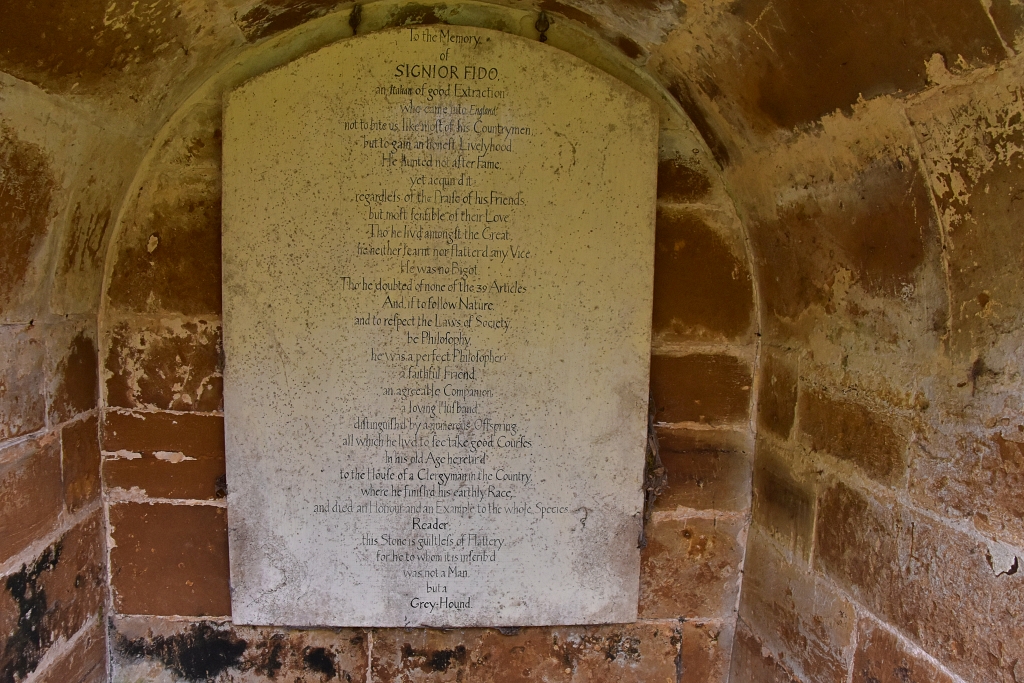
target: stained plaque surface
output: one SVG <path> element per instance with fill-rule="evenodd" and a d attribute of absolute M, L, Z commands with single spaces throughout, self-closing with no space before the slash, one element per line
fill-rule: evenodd
<path fill-rule="evenodd" d="M 244 624 L 394 626 L 541 625 L 632 621 L 636 618 L 652 294 L 657 121 L 654 105 L 624 85 L 565 53 L 525 39 L 476 28 L 416 26 L 345 40 L 249 81 L 229 95 L 225 111 L 223 219 L 225 394 L 233 621 Z"/>

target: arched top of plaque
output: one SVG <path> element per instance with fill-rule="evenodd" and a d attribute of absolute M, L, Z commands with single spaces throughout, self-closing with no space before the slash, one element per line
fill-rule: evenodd
<path fill-rule="evenodd" d="M 225 109 L 223 226 L 226 444 L 233 618 L 236 623 L 305 626 L 495 626 L 624 622 L 636 619 L 652 295 L 658 122 L 656 106 L 632 89 L 570 55 L 536 42 L 490 30 L 455 26 L 413 26 L 344 40 L 252 79 L 228 95 Z"/>

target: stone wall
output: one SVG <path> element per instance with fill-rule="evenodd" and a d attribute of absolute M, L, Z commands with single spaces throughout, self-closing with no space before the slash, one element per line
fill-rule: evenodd
<path fill-rule="evenodd" d="M 1024 409 L 1022 402 L 1024 233 L 1015 203 L 1022 190 L 1024 5 L 1015 0 L 874 2 L 617 0 L 444 4 L 342 3 L 331 0 L 160 0 L 144 3 L 60 1 L 48 4 L 0 2 L 0 485 L 0 681 L 94 681 L 110 676 L 119 681 L 519 681 L 895 681 L 1022 681 Z M 230 85 L 331 41 L 388 26 L 442 22 L 490 27 L 536 39 L 537 10 L 550 15 L 549 44 L 572 52 L 649 94 L 663 107 L 651 378 L 668 486 L 655 504 L 643 558 L 639 623 L 617 626 L 507 630 L 293 630 L 231 626 L 227 564 L 221 392 L 219 216 L 219 96 Z"/>

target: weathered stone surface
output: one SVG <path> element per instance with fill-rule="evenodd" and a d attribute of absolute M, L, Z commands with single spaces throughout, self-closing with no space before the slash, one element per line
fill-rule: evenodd
<path fill-rule="evenodd" d="M 720 425 L 745 422 L 749 409 L 751 368 L 742 360 L 733 356 L 698 354 L 680 357 L 656 355 L 651 357 L 651 386 L 657 411 L 655 419 L 663 423 L 696 422 Z"/>
<path fill-rule="evenodd" d="M 713 69 L 723 87 L 739 104 L 746 118 L 762 130 L 775 126 L 787 128 L 809 123 L 839 108 L 848 112 L 859 99 L 897 92 L 911 92 L 923 89 L 927 83 L 926 62 L 938 52 L 951 70 L 995 63 L 1006 55 L 1001 42 L 981 4 L 967 0 L 918 0 L 897 6 L 883 0 L 823 4 L 808 0 L 744 0 L 729 6 L 731 19 L 724 22 L 723 48 Z"/>
<path fill-rule="evenodd" d="M 96 407 L 98 398 L 98 372 L 94 325 L 89 323 L 70 325 L 56 325 L 52 327 L 46 341 L 48 385 L 48 417 L 50 425 L 57 425 Z"/>
<path fill-rule="evenodd" d="M 0 232 L 3 242 L 0 251 L 0 321 L 25 320 L 35 316 L 35 311 L 22 312 L 23 289 L 28 288 L 30 295 L 42 279 L 40 271 L 45 267 L 40 261 L 40 252 L 50 228 L 52 201 L 58 184 L 46 153 L 39 145 L 19 139 L 17 132 L 0 122 L 0 169 L 4 169 L 0 181 Z M 3 34 L 11 30 L 16 24 L 6 15 L 0 33 L 0 47 L 6 43 Z"/>
<path fill-rule="evenodd" d="M 819 504 L 816 545 L 816 564 L 876 614 L 890 622 L 936 658 L 967 680 L 989 680 L 999 683 L 1011 683 L 1024 677 L 1024 645 L 1016 634 L 1016 625 L 1024 615 L 1024 574 L 1018 571 L 1006 572 L 994 567 L 990 547 L 890 501 L 878 502 L 839 483 L 824 493 Z"/>
<path fill-rule="evenodd" d="M 1015 429 L 1000 430 L 983 436 L 966 432 L 950 438 L 939 435 L 926 440 L 916 452 L 910 476 L 910 490 L 916 502 L 926 508 L 936 510 L 943 514 L 970 519 L 980 531 L 1024 546 L 1024 498 L 1020 495 L 1024 482 L 1024 428 L 1020 426 Z"/>
<path fill-rule="evenodd" d="M 642 553 L 640 604 L 640 617 L 646 619 L 669 618 L 728 618 L 734 611 L 738 592 L 743 551 L 738 537 L 743 525 L 738 521 L 691 519 L 686 521 L 659 520 L 646 526 L 647 546 Z"/>
<path fill-rule="evenodd" d="M 41 658 L 56 641 L 69 639 L 92 617 L 102 620 L 105 590 L 105 577 L 101 512 L 82 522 L 44 550 L 38 558 L 0 580 L 4 592 L 0 599 L 0 606 L 13 611 L 16 616 L 11 629 L 0 633 L 0 680 L 16 681 L 35 669 Z"/>
<path fill-rule="evenodd" d="M 792 362 L 782 354 L 769 351 L 763 356 L 758 399 L 758 425 L 784 439 L 789 438 L 795 418 L 798 386 L 797 381 L 797 371 Z"/>
<path fill-rule="evenodd" d="M 323 683 L 327 681 L 364 681 L 367 667 L 367 638 L 363 632 L 346 629 L 320 630 L 297 630 L 245 627 L 228 623 L 171 621 L 152 617 L 119 617 L 112 620 L 113 630 L 111 642 L 114 681 L 118 683 L 145 680 L 204 681 L 214 683 L 265 683 L 271 681 L 287 681 L 291 683 Z"/>
<path fill-rule="evenodd" d="M 791 559 L 809 562 L 814 538 L 815 504 L 816 495 L 813 484 L 795 476 L 783 456 L 776 452 L 765 438 L 757 442 L 757 458 L 754 471 L 752 517 L 753 525 L 772 538 L 790 554 Z"/>
<path fill-rule="evenodd" d="M 658 202 L 677 203 L 690 203 L 706 198 L 711 191 L 711 180 L 708 176 L 707 171 L 694 164 L 678 158 L 664 158 L 659 161 L 658 168 Z"/>
<path fill-rule="evenodd" d="M 117 310 L 144 313 L 174 312 L 189 316 L 219 315 L 221 310 L 221 192 L 219 175 L 204 170 L 183 169 L 166 171 L 155 178 L 154 187 L 139 199 L 131 215 L 135 217 L 118 241 L 118 252 L 108 291 L 109 303 Z"/>
<path fill-rule="evenodd" d="M 931 186 L 947 232 L 952 323 L 950 349 L 966 375 L 974 362 L 994 373 L 1012 372 L 1019 363 L 1017 339 L 1024 324 L 1024 292 L 1020 286 L 1020 273 L 1024 265 L 1024 229 L 1018 202 L 1024 183 L 1024 108 L 1019 66 L 999 71 L 977 83 L 952 89 L 946 98 L 933 98 L 907 111 L 918 133 L 929 170 Z"/>
<path fill-rule="evenodd" d="M 91 85 L 105 78 L 167 56 L 180 48 L 180 43 L 187 28 L 177 4 L 168 0 L 160 0 L 144 5 L 118 1 L 111 3 L 99 0 L 40 3 L 16 3 L 5 5 L 5 20 L 0 30 L 0 68 L 18 77 L 49 89 L 68 90 L 80 83 Z"/>
<path fill-rule="evenodd" d="M 343 3 L 338 0 L 266 0 L 254 6 L 235 20 L 238 26 L 248 41 L 256 41 L 273 34 L 298 26 L 303 23 L 326 14 Z"/>
<path fill-rule="evenodd" d="M 117 408 L 208 412 L 221 410 L 223 393 L 221 327 L 218 320 L 166 321 L 151 324 L 122 322 L 115 324 L 106 343 L 107 405 Z"/>
<path fill-rule="evenodd" d="M 736 641 L 734 645 L 730 679 L 731 683 L 808 683 L 797 678 L 769 651 L 763 646 L 761 642 L 751 631 L 746 623 L 741 618 L 737 626 Z"/>
<path fill-rule="evenodd" d="M 100 493 L 100 469 L 101 461 L 98 431 L 98 421 L 96 417 L 90 417 L 65 426 L 61 431 L 61 443 L 64 501 L 69 512 L 75 512 L 97 499 Z"/>
<path fill-rule="evenodd" d="M 106 635 L 102 620 L 80 635 L 73 648 L 57 661 L 50 664 L 37 678 L 38 683 L 104 683 L 108 681 L 107 672 L 107 658 Z"/>
<path fill-rule="evenodd" d="M 748 224 L 760 269 L 768 275 L 762 282 L 764 302 L 770 314 L 791 320 L 815 304 L 832 313 L 831 292 L 838 271 L 849 270 L 853 282 L 871 295 L 894 298 L 913 291 L 917 269 L 924 264 L 927 247 L 938 242 L 938 228 L 929 193 L 915 161 L 897 157 L 894 150 L 883 150 L 848 175 L 826 180 L 809 178 L 785 190 L 784 200 L 776 207 L 774 217 L 756 217 Z"/>
<path fill-rule="evenodd" d="M 668 477 L 666 489 L 655 499 L 655 510 L 673 510 L 679 507 L 706 510 L 739 511 L 747 508 L 750 500 L 751 458 L 748 435 L 738 432 L 660 428 L 658 434 L 660 455 Z"/>
<path fill-rule="evenodd" d="M 696 339 L 736 339 L 749 331 L 753 313 L 753 294 L 751 278 L 743 259 L 732 251 L 728 243 L 697 214 L 677 209 L 661 208 L 658 213 L 656 243 L 653 323 L 655 336 L 667 334 Z"/>
<path fill-rule="evenodd" d="M 733 647 L 733 622 L 729 620 L 729 627 L 693 621 L 685 621 L 681 627 L 682 632 L 679 655 L 677 661 L 677 672 L 676 683 L 727 683 Z"/>
<path fill-rule="evenodd" d="M 44 365 L 45 351 L 41 328 L 34 326 L 10 325 L 0 327 L 0 440 L 25 435 L 44 428 L 46 420 L 45 387 L 45 374 Z"/>
<path fill-rule="evenodd" d="M 506 626 L 623 622 L 635 619 L 647 406 L 656 198 L 657 118 L 653 103 L 608 75 L 539 42 L 476 27 L 419 27 L 380 32 L 336 43 L 249 81 L 228 95 L 224 123 L 224 244 L 225 417 L 234 622 L 380 626 Z M 436 58 L 438 40 L 455 65 L 487 64 L 422 72 L 418 66 Z M 422 77 L 444 89 L 447 105 L 437 108 L 437 92 L 407 89 Z M 487 140 L 472 159 L 467 148 L 471 127 Z M 558 79 L 560 86 L 538 97 L 533 84 Z"/>
<path fill-rule="evenodd" d="M 1019 0 L 992 0 L 988 8 L 990 14 L 1002 38 L 1010 47 L 1019 52 L 1024 36 L 1024 3 L 1020 3 Z"/>
<path fill-rule="evenodd" d="M 411 631 L 392 629 L 374 631 L 372 675 L 373 681 L 413 683 L 423 682 L 492 681 L 499 683 L 546 681 L 553 683 L 592 681 L 633 681 L 668 682 L 677 680 L 675 660 L 683 640 L 682 625 L 642 623 L 586 627 L 522 628 L 510 636 L 488 629 L 441 631 L 424 629 Z"/>
<path fill-rule="evenodd" d="M 750 534 L 744 564 L 744 578 L 740 608 L 740 616 L 777 660 L 799 676 L 816 683 L 846 683 L 849 667 L 846 652 L 852 643 L 856 622 L 856 614 L 853 604 L 838 594 L 804 565 L 791 563 L 766 536 L 755 531 Z"/>
<path fill-rule="evenodd" d="M 230 614 L 230 607 L 226 509 L 218 506 L 123 503 L 110 506 L 110 524 L 114 546 L 110 553 L 113 602 L 115 609 L 122 614 L 180 615 L 185 616 L 221 616 Z"/>
<path fill-rule="evenodd" d="M 105 411 L 103 426 L 103 449 L 107 452 L 104 473 L 106 486 L 128 490 L 137 488 L 147 496 L 161 498 L 201 499 L 223 498 L 226 493 L 223 418 L 218 416 L 160 413 L 130 413 L 118 411 Z"/>
<path fill-rule="evenodd" d="M 43 437 L 29 440 L 0 451 L 0 499 L 3 503 L 0 507 L 0 562 L 8 559 L 36 540 L 43 538 L 56 526 L 63 509 L 63 489 L 61 476 L 60 443 L 52 434 Z"/>
<path fill-rule="evenodd" d="M 854 463 L 872 477 L 884 483 L 895 484 L 901 481 L 906 474 L 907 438 L 901 432 L 903 428 L 896 426 L 891 418 L 858 403 L 833 398 L 820 389 L 809 388 L 801 391 L 799 404 L 800 430 L 806 442 L 813 450 L 826 452 L 838 458 Z"/>
<path fill-rule="evenodd" d="M 864 618 L 859 621 L 857 647 L 853 665 L 854 670 L 853 683 L 954 683 L 952 678 L 940 670 L 930 662 L 913 653 L 899 638 L 883 628 L 870 618 Z"/>

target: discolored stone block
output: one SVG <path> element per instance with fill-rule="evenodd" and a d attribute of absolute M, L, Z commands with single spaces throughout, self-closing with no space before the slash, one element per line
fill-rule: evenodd
<path fill-rule="evenodd" d="M 794 319 L 811 306 L 820 306 L 828 312 L 836 312 L 830 295 L 838 270 L 849 270 L 854 283 L 871 295 L 891 298 L 904 297 L 916 291 L 917 270 L 926 263 L 925 254 L 939 245 L 938 226 L 928 191 L 917 164 L 894 156 L 891 151 L 882 151 L 858 165 L 857 170 L 814 183 L 801 182 L 788 189 L 772 217 L 756 217 L 749 222 L 750 235 L 761 272 L 772 274 L 762 279 L 762 297 L 768 312 L 781 319 Z"/>
<path fill-rule="evenodd" d="M 734 611 L 738 591 L 743 550 L 738 538 L 743 523 L 737 521 L 692 519 L 686 521 L 659 520 L 646 526 L 647 546 L 642 552 L 639 613 L 642 619 L 672 618 L 720 618 L 729 616 Z"/>
<path fill-rule="evenodd" d="M 15 131 L 0 122 L 0 169 L 4 170 L 0 183 L 0 234 L 2 241 L 0 248 L 0 321 L 28 320 L 38 314 L 30 307 L 25 311 L 25 305 L 34 293 L 36 281 L 42 278 L 43 265 L 39 263 L 40 252 L 49 231 L 51 215 L 50 208 L 58 184 L 46 152 L 36 144 L 20 139 Z M 5 5 L 3 25 L 0 29 L 0 56 L 7 48 L 6 34 L 18 30 L 14 19 L 7 13 L 15 8 Z"/>
<path fill-rule="evenodd" d="M 105 355 L 107 402 L 110 407 L 134 409 L 208 412 L 221 410 L 223 393 L 221 327 L 219 322 L 200 319 L 147 325 L 122 322 L 115 325 L 110 334 Z"/>
<path fill-rule="evenodd" d="M 64 500 L 69 512 L 75 512 L 98 499 L 100 492 L 100 473 L 101 459 L 98 436 L 98 421 L 96 417 L 91 417 L 65 426 L 61 431 L 61 442 Z"/>
<path fill-rule="evenodd" d="M 7 560 L 33 542 L 45 537 L 57 524 L 63 508 L 63 488 L 61 474 L 60 449 L 59 441 L 51 435 L 13 445 L 0 453 L 0 510 L 0 562 Z"/>
<path fill-rule="evenodd" d="M 187 26 L 176 3 L 166 0 L 158 0 L 145 6 L 120 0 L 111 3 L 103 0 L 70 0 L 62 2 L 36 3 L 15 3 L 5 7 L 5 19 L 0 31 L 0 69 L 50 90 L 64 91 L 80 84 L 92 85 L 104 78 L 168 55 L 186 38 Z"/>
<path fill-rule="evenodd" d="M 854 659 L 853 670 L 853 683 L 954 683 L 953 679 L 929 661 L 912 652 L 899 638 L 883 628 L 872 619 L 866 618 L 859 622 L 857 648 Z"/>
<path fill-rule="evenodd" d="M 895 421 L 858 403 L 835 399 L 818 389 L 801 390 L 799 404 L 800 430 L 805 440 L 813 450 L 826 452 L 840 459 L 848 461 L 858 466 L 870 476 L 884 483 L 894 484 L 902 480 L 906 471 L 906 459 L 907 439 L 894 425 Z"/>
<path fill-rule="evenodd" d="M 659 161 L 657 184 L 659 202 L 682 203 L 694 202 L 704 198 L 710 193 L 712 185 L 706 171 L 681 159 L 675 158 L 664 158 Z"/>
<path fill-rule="evenodd" d="M 248 41 L 254 42 L 272 34 L 289 29 L 326 14 L 342 3 L 337 0 L 266 0 L 251 8 L 243 15 L 236 19 L 236 24 Z"/>
<path fill-rule="evenodd" d="M 92 325 L 88 324 L 88 330 L 77 325 L 52 330 L 47 340 L 47 365 L 49 392 L 48 417 L 51 425 L 60 424 L 96 407 L 98 398 L 98 363 L 96 347 Z"/>
<path fill-rule="evenodd" d="M 988 436 L 966 432 L 949 437 L 937 436 L 926 440 L 923 448 L 917 448 L 909 479 L 910 492 L 917 504 L 945 515 L 968 518 L 982 532 L 1024 547 L 1024 496 L 1019 495 L 1024 488 L 1024 427 L 998 431 Z"/>
<path fill-rule="evenodd" d="M 508 636 L 492 629 L 472 629 L 445 631 L 422 629 L 411 631 L 393 629 L 373 631 L 372 680 L 418 682 L 493 681 L 497 683 L 544 681 L 555 683 L 578 681 L 676 681 L 675 658 L 683 636 L 679 626 L 637 623 L 630 624 L 584 627 L 540 627 L 517 629 Z"/>
<path fill-rule="evenodd" d="M 226 683 L 234 681 L 287 681 L 291 683 L 323 683 L 327 681 L 363 681 L 367 667 L 367 639 L 364 632 L 350 629 L 301 629 L 246 627 L 224 622 L 191 621 L 187 622 L 151 617 L 117 617 L 112 620 L 111 655 L 114 681 L 160 680 L 170 675 L 180 680 Z"/>
<path fill-rule="evenodd" d="M 814 538 L 815 504 L 816 495 L 813 486 L 796 478 L 781 456 L 773 452 L 763 438 L 758 443 L 758 454 L 754 472 L 752 518 L 753 525 L 771 537 L 791 554 L 791 558 L 809 562 Z"/>
<path fill-rule="evenodd" d="M 44 359 L 44 344 L 38 326 L 0 326 L 0 440 L 26 435 L 43 428 L 46 420 Z"/>
<path fill-rule="evenodd" d="M 145 313 L 173 312 L 188 316 L 219 315 L 221 311 L 221 191 L 219 173 L 208 171 L 195 172 L 183 167 L 168 171 L 154 179 L 155 189 L 139 197 L 132 214 L 140 217 L 127 226 L 117 245 L 119 249 L 107 291 L 110 304 L 117 310 Z"/>
<path fill-rule="evenodd" d="M 952 323 L 949 343 L 952 357 L 975 392 L 987 376 L 1016 371 L 1019 364 L 1017 337 L 1024 326 L 1024 288 L 1020 288 L 1020 274 L 1024 266 L 1024 230 L 1018 200 L 1024 188 L 1024 150 L 1020 144 L 1024 131 L 1024 103 L 1021 96 L 1021 68 L 1002 69 L 969 85 L 951 89 L 947 97 L 936 98 L 908 109 L 927 161 L 935 201 L 945 224 Z"/>
<path fill-rule="evenodd" d="M 802 565 L 794 565 L 777 550 L 772 542 L 759 532 L 752 532 L 749 538 L 744 567 L 744 577 L 740 616 L 779 662 L 803 678 L 820 683 L 846 683 L 849 669 L 846 653 L 853 641 L 857 613 L 853 605 Z"/>
<path fill-rule="evenodd" d="M 105 481 L 108 487 L 130 490 L 136 487 L 147 496 L 161 498 L 206 499 L 222 498 L 226 495 L 224 451 L 224 431 L 223 416 L 159 413 L 133 413 L 105 411 L 103 426 L 103 447 L 108 453 L 104 468 Z"/>
<path fill-rule="evenodd" d="M 678 661 L 676 683 L 727 683 L 733 645 L 732 624 L 728 627 L 691 621 L 687 621 L 680 626 L 682 631 Z"/>
<path fill-rule="evenodd" d="M 1004 41 L 1012 48 L 1019 51 L 1024 35 L 1024 4 L 1017 0 L 991 0 L 988 9 L 994 23 Z"/>
<path fill-rule="evenodd" d="M 38 683 L 103 683 L 107 681 L 107 665 L 106 637 L 102 621 L 89 628 L 79 636 L 72 649 L 57 661 L 50 664 L 37 678 Z"/>
<path fill-rule="evenodd" d="M 791 363 L 780 355 L 769 351 L 764 355 L 758 397 L 758 425 L 784 439 L 789 438 L 795 418 L 797 398 L 797 372 Z"/>
<path fill-rule="evenodd" d="M 38 558 L 0 580 L 4 591 L 0 605 L 13 608 L 18 617 L 12 629 L 0 634 L 0 680 L 18 680 L 36 668 L 41 658 L 54 643 L 71 638 L 91 618 L 102 620 L 105 580 L 101 513 L 97 512 L 44 550 Z"/>
<path fill-rule="evenodd" d="M 733 81 L 724 87 L 735 92 L 748 118 L 764 127 L 790 128 L 814 121 L 837 109 L 849 112 L 860 97 L 867 99 L 888 93 L 921 91 L 927 84 L 926 62 L 937 52 L 951 68 L 968 68 L 997 62 L 1007 54 L 981 4 L 967 0 L 918 0 L 897 6 L 882 0 L 866 2 L 845 1 L 822 4 L 807 0 L 743 0 L 729 6 L 734 19 L 728 25 L 734 36 L 728 45 L 740 45 L 722 56 L 719 70 Z"/>
<path fill-rule="evenodd" d="M 909 638 L 965 679 L 1011 683 L 1024 677 L 1024 645 L 1016 635 L 1016 625 L 1024 616 L 1024 574 L 1018 571 L 1010 573 L 993 566 L 992 552 L 985 544 L 890 501 L 878 502 L 842 484 L 835 485 L 821 497 L 816 528 L 817 565 L 868 608 L 906 634 Z"/>
<path fill-rule="evenodd" d="M 110 506 L 110 524 L 114 546 L 111 551 L 111 584 L 115 609 L 123 614 L 142 614 L 196 616 L 230 615 L 230 607 L 226 512 L 225 508 L 213 506 L 124 503 Z"/>
<path fill-rule="evenodd" d="M 681 357 L 651 356 L 651 387 L 657 411 L 655 419 L 663 423 L 696 422 L 712 424 L 727 424 L 745 421 L 748 414 L 751 377 L 750 367 L 738 357 L 724 355 L 697 354 Z"/>
<path fill-rule="evenodd" d="M 672 334 L 690 338 L 735 339 L 750 331 L 753 313 L 753 293 L 751 277 L 744 260 L 732 251 L 726 241 L 696 214 L 664 208 L 658 211 L 656 234 L 653 321 L 654 334 Z"/>
<path fill-rule="evenodd" d="M 767 650 L 741 619 L 737 626 L 736 641 L 734 645 L 730 679 L 731 683 L 809 683 L 796 677 L 773 655 Z"/>
<path fill-rule="evenodd" d="M 680 507 L 705 510 L 739 511 L 748 508 L 750 497 L 751 458 L 747 436 L 743 433 L 659 428 L 658 433 L 660 455 L 667 474 L 667 485 L 655 502 L 654 510 L 673 510 Z"/>

